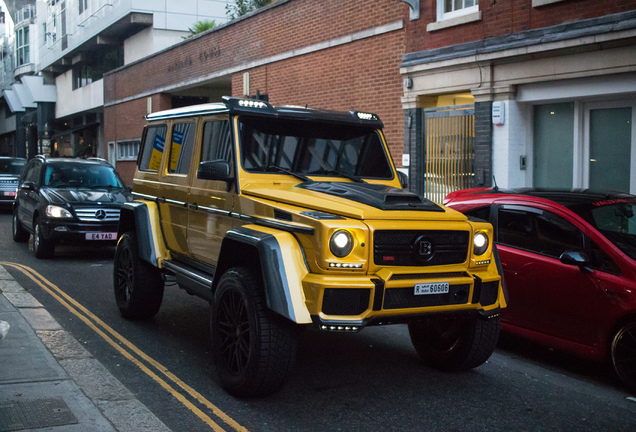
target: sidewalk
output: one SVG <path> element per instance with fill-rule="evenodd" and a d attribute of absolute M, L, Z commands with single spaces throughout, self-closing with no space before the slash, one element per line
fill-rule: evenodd
<path fill-rule="evenodd" d="M 0 265 L 0 321 L 6 321 L 10 326 L 8 333 L 0 342 L 0 432 L 40 429 L 48 431 L 170 431 L 167 427 L 157 418 L 97 360 L 76 340 L 62 328 L 34 297 L 22 288 L 4 268 Z"/>

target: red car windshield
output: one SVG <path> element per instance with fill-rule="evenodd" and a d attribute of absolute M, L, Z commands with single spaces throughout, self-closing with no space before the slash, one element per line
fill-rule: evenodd
<path fill-rule="evenodd" d="M 597 229 L 615 245 L 631 258 L 636 260 L 636 216 L 635 218 L 636 201 L 625 199 L 610 199 L 605 201 L 601 201 L 590 204 L 574 206 L 570 209 L 582 217 Z"/>

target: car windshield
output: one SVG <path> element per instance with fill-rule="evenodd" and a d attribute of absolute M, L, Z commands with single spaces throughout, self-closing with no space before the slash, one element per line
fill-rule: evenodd
<path fill-rule="evenodd" d="M 241 162 L 244 169 L 249 172 L 258 172 L 281 173 L 283 169 L 291 175 L 341 177 L 359 181 L 363 178 L 393 179 L 393 171 L 378 130 L 348 125 L 303 121 L 276 120 L 267 118 L 240 117 L 241 148 Z"/>
<path fill-rule="evenodd" d="M 123 188 L 123 184 L 112 167 L 105 165 L 64 163 L 60 164 L 54 164 L 46 166 L 44 184 L 49 187 L 66 188 L 87 188 L 91 189 L 104 188 Z"/>
<path fill-rule="evenodd" d="M 23 159 L 0 159 L 0 175 L 20 175 L 27 161 Z"/>
<path fill-rule="evenodd" d="M 625 199 L 608 199 L 610 200 L 596 202 L 588 205 L 577 206 L 571 209 L 585 219 L 597 229 L 615 245 L 631 258 L 636 260 L 636 219 L 635 215 L 636 205 L 636 201 Z"/>

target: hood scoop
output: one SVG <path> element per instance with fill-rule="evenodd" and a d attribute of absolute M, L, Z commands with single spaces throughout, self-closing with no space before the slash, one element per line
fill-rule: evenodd
<path fill-rule="evenodd" d="M 333 182 L 306 182 L 298 185 L 296 187 L 340 197 L 374 207 L 383 210 L 402 210 L 425 211 L 444 212 L 443 208 L 429 200 L 425 199 L 414 193 L 390 186 L 365 183 Z"/>

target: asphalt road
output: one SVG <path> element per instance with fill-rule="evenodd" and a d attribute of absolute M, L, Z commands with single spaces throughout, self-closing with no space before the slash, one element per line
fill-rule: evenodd
<path fill-rule="evenodd" d="M 304 328 L 301 333 L 297 365 L 290 382 L 281 392 L 266 398 L 241 400 L 227 395 L 218 386 L 209 352 L 208 304 L 173 286 L 167 287 L 162 308 L 155 318 L 146 322 L 131 322 L 120 318 L 112 293 L 112 262 L 114 248 L 59 247 L 53 260 L 36 260 L 30 244 L 15 244 L 11 238 L 11 215 L 3 212 L 0 216 L 0 261 L 23 264 L 43 277 L 38 284 L 16 268 L 6 269 L 41 302 L 63 327 L 71 333 L 131 391 L 170 428 L 176 431 L 235 430 L 264 431 L 316 431 L 529 430 L 593 430 L 636 431 L 636 396 L 624 391 L 608 366 L 595 364 L 548 350 L 511 337 L 502 337 L 498 349 L 487 363 L 472 371 L 454 374 L 442 373 L 422 366 L 411 344 L 405 326 L 372 327 L 357 334 L 332 334 Z"/>

